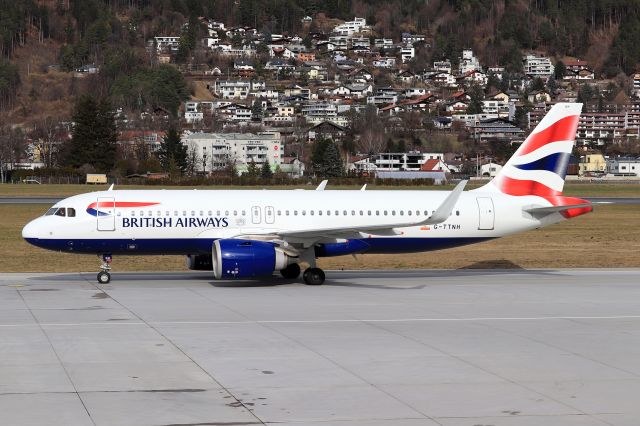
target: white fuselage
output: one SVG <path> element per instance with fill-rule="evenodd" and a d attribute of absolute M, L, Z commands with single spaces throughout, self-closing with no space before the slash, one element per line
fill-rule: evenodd
<path fill-rule="evenodd" d="M 51 208 L 74 209 L 75 216 L 46 215 L 34 220 L 24 228 L 23 235 L 30 243 L 48 249 L 81 253 L 174 254 L 210 253 L 213 240 L 250 235 L 278 234 L 282 232 L 331 229 L 337 226 L 345 228 L 394 224 L 393 232 L 355 232 L 343 238 L 333 238 L 330 233 L 288 239 L 291 243 L 310 244 L 329 244 L 352 239 L 363 241 L 367 246 L 357 251 L 383 253 L 424 251 L 462 245 L 536 228 L 563 220 L 562 214 L 553 214 L 541 220 L 522 211 L 525 206 L 549 206 L 549 201 L 535 196 L 515 197 L 494 192 L 467 191 L 461 194 L 449 219 L 440 224 L 424 226 L 409 226 L 425 219 L 435 211 L 450 192 L 444 191 L 397 191 L 221 190 L 114 190 L 77 195 L 61 201 Z"/>

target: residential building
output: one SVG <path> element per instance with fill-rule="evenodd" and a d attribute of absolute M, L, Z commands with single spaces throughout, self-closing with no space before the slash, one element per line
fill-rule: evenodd
<path fill-rule="evenodd" d="M 444 164 L 444 154 L 440 153 L 423 153 L 415 151 L 410 152 L 382 153 L 377 154 L 354 161 L 353 166 L 355 170 L 360 172 L 383 171 L 423 171 L 423 167 L 431 160 L 435 160 Z"/>
<path fill-rule="evenodd" d="M 607 160 L 606 171 L 610 174 L 621 176 L 633 176 L 640 177 L 640 157 L 615 157 Z"/>
<path fill-rule="evenodd" d="M 250 92 L 251 88 L 251 82 L 244 80 L 215 80 L 213 86 L 212 92 L 223 99 L 246 99 Z M 210 91 L 211 89 L 211 85 L 209 85 Z"/>
<path fill-rule="evenodd" d="M 268 161 L 273 169 L 281 164 L 281 157 L 283 150 L 279 132 L 245 133 L 206 133 L 199 132 L 183 135 L 182 142 L 189 147 L 195 149 L 198 156 L 197 170 L 201 172 L 208 172 L 223 169 L 233 163 L 240 174 L 245 172 L 251 162 L 261 164 Z"/>
<path fill-rule="evenodd" d="M 333 33 L 345 36 L 350 36 L 359 33 L 370 32 L 370 27 L 366 23 L 366 18 L 359 18 L 355 17 L 352 21 L 348 21 L 333 28 Z"/>
<path fill-rule="evenodd" d="M 478 60 L 474 55 L 472 49 L 464 49 L 462 53 L 462 57 L 460 58 L 459 67 L 459 73 L 462 75 L 475 71 L 482 71 L 482 68 Z"/>
<path fill-rule="evenodd" d="M 403 44 L 408 45 L 412 45 L 415 43 L 419 42 L 423 42 L 426 40 L 426 36 L 424 35 L 411 34 L 406 32 L 403 32 L 401 37 L 402 41 Z"/>
<path fill-rule="evenodd" d="M 402 47 L 401 50 L 401 59 L 403 63 L 406 63 L 413 59 L 415 55 L 415 49 L 413 46 L 407 45 L 409 46 Z"/>
<path fill-rule="evenodd" d="M 579 164 L 579 170 L 578 172 L 580 176 L 587 174 L 604 174 L 607 170 L 607 162 L 604 156 L 600 153 L 589 153 L 581 156 Z"/>
<path fill-rule="evenodd" d="M 179 45 L 180 36 L 154 36 L 154 42 L 156 46 L 156 49 L 158 53 L 165 51 L 177 52 Z"/>
<path fill-rule="evenodd" d="M 524 57 L 524 73 L 531 77 L 539 77 L 544 79 L 554 74 L 554 67 L 551 61 L 548 57 L 537 56 L 533 54 L 529 54 Z"/>

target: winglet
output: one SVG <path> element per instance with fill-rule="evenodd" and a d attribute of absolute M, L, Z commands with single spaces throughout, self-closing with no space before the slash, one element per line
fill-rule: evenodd
<path fill-rule="evenodd" d="M 360 190 L 361 191 L 365 191 L 367 186 L 367 184 L 365 183 Z"/>
<path fill-rule="evenodd" d="M 318 186 L 316 189 L 316 191 L 323 191 L 325 188 L 328 182 L 328 180 L 323 180 Z"/>
<path fill-rule="evenodd" d="M 107 191 L 112 191 L 114 187 L 114 184 L 111 184 Z"/>
<path fill-rule="evenodd" d="M 448 219 L 452 212 L 468 181 L 466 180 L 461 180 L 457 185 L 450 193 L 440 206 L 437 209 L 428 219 L 422 222 L 422 224 L 426 225 L 442 223 Z"/>

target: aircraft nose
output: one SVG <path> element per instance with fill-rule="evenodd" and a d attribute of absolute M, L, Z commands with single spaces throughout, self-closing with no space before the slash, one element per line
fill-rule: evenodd
<path fill-rule="evenodd" d="M 22 231 L 22 238 L 30 242 L 32 242 L 30 240 L 38 239 L 39 237 L 38 229 L 39 229 L 38 219 L 35 219 L 25 225 Z"/>

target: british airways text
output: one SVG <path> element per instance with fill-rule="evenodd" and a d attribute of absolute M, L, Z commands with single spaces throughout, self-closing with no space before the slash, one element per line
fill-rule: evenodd
<path fill-rule="evenodd" d="M 180 227 L 184 228 L 203 227 L 215 227 L 219 228 L 228 226 L 228 220 L 226 217 L 220 218 L 216 217 L 206 218 L 197 218 L 193 217 L 189 218 L 178 218 L 174 220 L 174 218 L 153 218 L 122 218 L 122 227 L 127 228 L 138 227 L 136 228 L 147 227 Z"/>

